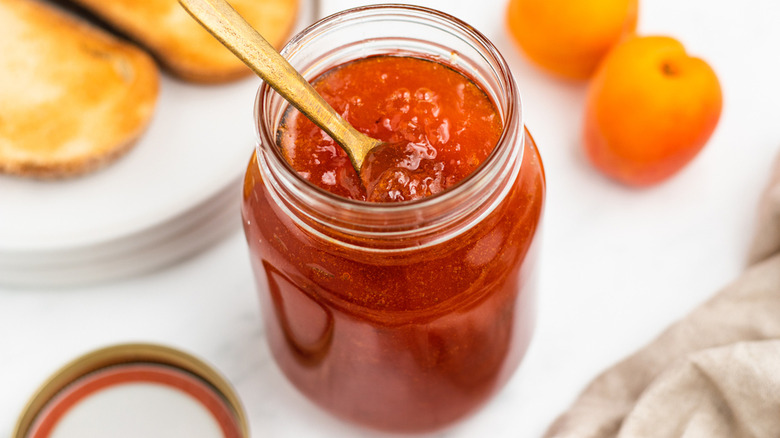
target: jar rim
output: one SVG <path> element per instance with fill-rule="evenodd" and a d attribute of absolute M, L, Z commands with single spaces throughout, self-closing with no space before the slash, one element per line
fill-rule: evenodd
<path fill-rule="evenodd" d="M 276 142 L 276 133 L 277 127 L 272 120 L 263 118 L 263 108 L 268 104 L 269 96 L 275 93 L 265 81 L 260 86 L 256 96 L 254 108 L 256 133 L 259 140 L 257 147 L 259 155 L 262 149 L 270 152 L 268 156 L 282 166 L 291 178 L 290 180 L 297 190 L 302 190 L 320 202 L 325 202 L 335 207 L 360 213 L 377 212 L 408 212 L 424 208 L 429 205 L 444 203 L 460 196 L 485 175 L 485 170 L 496 164 L 504 149 L 511 147 L 511 141 L 507 141 L 516 126 L 523 126 L 522 103 L 508 64 L 495 46 L 487 37 L 470 25 L 452 15 L 430 8 L 415 5 L 397 4 L 382 4 L 357 7 L 338 12 L 315 22 L 293 37 L 280 52 L 285 58 L 300 46 L 309 35 L 326 30 L 331 27 L 347 21 L 382 15 L 413 15 L 419 17 L 436 19 L 446 23 L 478 43 L 485 52 L 481 54 L 495 70 L 507 96 L 506 103 L 503 107 L 497 103 L 498 109 L 504 120 L 502 133 L 495 147 L 484 161 L 471 173 L 453 186 L 433 195 L 413 200 L 389 203 L 380 203 L 347 198 L 327 191 L 302 178 L 286 160 Z"/>

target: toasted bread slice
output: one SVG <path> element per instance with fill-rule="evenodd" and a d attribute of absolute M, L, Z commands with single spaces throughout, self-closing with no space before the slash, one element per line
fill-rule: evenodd
<path fill-rule="evenodd" d="M 0 172 L 37 177 L 61 177 L 79 174 L 101 166 L 125 152 L 145 129 L 153 112 L 158 92 L 158 70 L 152 59 L 143 51 L 65 13 L 33 0 L 0 0 Z"/>
<path fill-rule="evenodd" d="M 149 49 L 165 67 L 181 78 L 195 82 L 210 83 L 230 81 L 250 74 L 250 70 L 234 55 L 197 23 L 176 0 L 72 0 Z M 231 5 L 273 45 L 278 48 L 287 40 L 294 24 L 298 7 L 298 0 L 230 0 Z"/>

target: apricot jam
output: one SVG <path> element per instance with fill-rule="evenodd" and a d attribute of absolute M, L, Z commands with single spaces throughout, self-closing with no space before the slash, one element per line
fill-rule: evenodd
<path fill-rule="evenodd" d="M 360 8 L 333 16 L 311 27 L 282 51 L 294 66 L 312 78 L 327 99 L 360 130 L 383 140 L 400 140 L 401 152 L 375 158 L 391 162 L 379 167 L 374 187 L 365 192 L 340 149 L 264 85 L 260 88 L 256 108 L 260 144 L 248 165 L 243 190 L 242 214 L 252 267 L 257 281 L 266 338 L 273 357 L 287 378 L 309 399 L 340 418 L 374 428 L 399 432 L 420 432 L 440 429 L 474 412 L 505 384 L 518 366 L 531 340 L 535 315 L 534 271 L 545 192 L 544 171 L 535 143 L 523 125 L 518 91 L 505 62 L 485 37 L 450 16 L 415 6 L 384 5 Z"/>
<path fill-rule="evenodd" d="M 299 112 L 292 110 L 282 123 L 279 135 L 285 158 L 304 179 L 323 189 L 348 198 L 378 202 L 396 202 L 417 199 L 443 191 L 465 178 L 483 162 L 494 148 L 502 132 L 502 122 L 493 103 L 479 87 L 462 74 L 440 63 L 411 57 L 378 56 L 354 61 L 330 70 L 312 82 L 314 87 L 350 124 L 371 137 L 388 143 L 367 156 L 362 172 L 369 174 L 370 187 L 363 187 L 344 150 Z"/>

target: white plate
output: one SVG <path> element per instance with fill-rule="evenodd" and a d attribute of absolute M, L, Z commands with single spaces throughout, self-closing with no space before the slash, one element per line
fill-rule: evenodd
<path fill-rule="evenodd" d="M 178 215 L 172 216 L 167 220 L 146 228 L 136 233 L 124 235 L 119 238 L 87 246 L 71 247 L 59 250 L 44 251 L 10 252 L 0 252 L 0 268 L 41 269 L 97 262 L 106 259 L 116 258 L 135 251 L 142 251 L 147 247 L 155 245 L 159 241 L 167 239 L 176 234 L 182 229 L 194 227 L 210 221 L 215 212 L 225 210 L 238 221 L 238 213 L 240 205 L 240 180 L 236 179 L 215 195 L 205 199 L 196 207 L 185 211 Z"/>
<path fill-rule="evenodd" d="M 255 143 L 252 112 L 254 96 L 260 81 L 253 78 L 229 85 L 213 86 L 191 85 L 163 76 L 155 115 L 147 131 L 128 154 L 101 171 L 79 178 L 61 181 L 36 181 L 0 175 L 0 253 L 41 253 L 90 246 L 132 235 L 182 214 L 217 193 L 243 173 Z"/>
<path fill-rule="evenodd" d="M 0 283 L 35 285 L 73 284 L 109 279 L 143 272 L 184 257 L 238 228 L 241 180 L 256 142 L 253 114 L 254 99 L 261 80 L 253 77 L 230 84 L 209 86 L 194 85 L 162 75 L 159 98 L 154 116 L 147 130 L 128 154 L 98 172 L 69 180 L 39 181 L 0 175 Z M 312 21 L 316 10 L 309 1 L 301 0 L 296 29 L 301 29 Z"/>
<path fill-rule="evenodd" d="M 212 197 L 243 174 L 256 141 L 253 118 L 253 103 L 260 80 L 255 77 L 227 85 L 204 86 L 188 84 L 162 74 L 159 100 L 152 122 L 133 149 L 125 156 L 96 173 L 69 180 L 47 182 L 0 175 L 0 254 L 41 254 L 87 248 L 140 233 L 180 215 Z M 311 23 L 316 15 L 316 1 L 300 0 L 296 31 Z"/>
<path fill-rule="evenodd" d="M 165 221 L 136 233 L 124 236 L 122 238 L 84 247 L 65 249 L 60 251 L 0 253 L 0 269 L 34 269 L 43 270 L 51 268 L 61 269 L 70 266 L 99 263 L 109 259 L 120 258 L 132 253 L 143 251 L 175 236 L 181 234 L 182 230 L 191 229 L 212 222 L 217 215 L 223 215 L 233 219 L 231 222 L 237 225 L 241 223 L 238 212 L 240 207 L 240 182 L 236 180 L 224 188 L 216 195 L 205 200 L 197 207 L 186 211 Z"/>
<path fill-rule="evenodd" d="M 145 272 L 167 265 L 194 254 L 225 236 L 240 229 L 240 219 L 237 213 L 240 201 L 240 182 L 236 181 L 228 186 L 216 197 L 210 198 L 197 208 L 189 210 L 167 222 L 147 229 L 122 241 L 115 241 L 74 251 L 55 252 L 43 254 L 37 258 L 32 256 L 0 258 L 0 283 L 17 286 L 71 286 L 125 277 Z"/>

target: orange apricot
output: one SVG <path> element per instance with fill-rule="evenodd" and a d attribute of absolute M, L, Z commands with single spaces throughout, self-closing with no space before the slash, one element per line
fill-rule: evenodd
<path fill-rule="evenodd" d="M 524 53 L 534 62 L 547 71 L 569 79 L 587 79 L 592 75 L 601 60 L 614 45 L 627 35 L 633 34 L 637 21 L 637 0 L 510 0 L 506 15 L 508 29 Z"/>
<path fill-rule="evenodd" d="M 646 186 L 661 182 L 677 172 L 695 157 L 709 139 L 718 122 L 722 107 L 722 93 L 719 81 L 713 69 L 702 59 L 689 56 L 681 43 L 669 36 L 632 37 L 614 48 L 599 67 L 589 87 L 586 101 L 583 136 L 586 154 L 595 167 L 607 175 L 623 183 L 634 186 Z"/>

